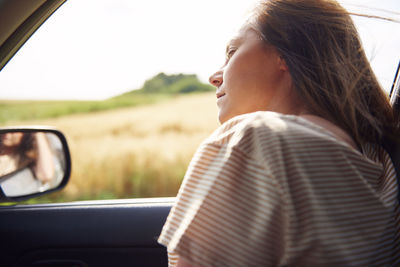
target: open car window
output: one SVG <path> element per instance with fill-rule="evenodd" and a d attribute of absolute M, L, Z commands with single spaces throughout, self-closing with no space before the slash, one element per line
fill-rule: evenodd
<path fill-rule="evenodd" d="M 399 51 L 400 39 L 399 33 L 400 29 L 400 3 L 393 0 L 373 1 L 346 1 L 342 0 L 341 3 L 352 13 L 364 15 L 364 16 L 353 15 L 352 17 L 360 34 L 361 38 L 366 54 L 377 77 L 385 91 L 390 93 L 396 70 L 400 60 L 400 55 Z"/>
<path fill-rule="evenodd" d="M 175 196 L 191 157 L 199 143 L 218 126 L 214 89 L 207 84 L 207 77 L 225 61 L 224 49 L 227 42 L 256 1 L 129 1 L 69 0 L 35 33 L 0 73 L 0 125 L 52 125 L 64 132 L 70 145 L 72 160 L 72 175 L 69 183 L 63 191 L 29 201 L 32 202 L 57 202 L 96 199 Z M 384 89 L 389 93 L 400 56 L 398 49 L 400 42 L 400 24 L 390 20 L 400 20 L 398 0 L 386 1 L 340 1 L 353 12 L 388 18 L 380 19 L 354 16 L 368 57 Z"/>

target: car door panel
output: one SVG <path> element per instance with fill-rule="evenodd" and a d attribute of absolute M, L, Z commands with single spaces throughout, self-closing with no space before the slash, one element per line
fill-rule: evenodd
<path fill-rule="evenodd" d="M 36 205 L 25 205 L 0 208 L 1 219 L 0 228 L 1 239 L 0 244 L 0 253 L 4 266 L 167 266 L 167 260 L 166 249 L 157 244 L 157 239 L 173 202 L 173 197 L 163 199 L 144 199 L 95 201 L 71 203 Z"/>

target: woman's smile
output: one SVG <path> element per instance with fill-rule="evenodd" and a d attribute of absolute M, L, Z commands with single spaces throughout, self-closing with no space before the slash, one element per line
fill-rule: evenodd
<path fill-rule="evenodd" d="M 219 91 L 216 92 L 217 101 L 224 97 L 226 95 L 225 92 Z"/>

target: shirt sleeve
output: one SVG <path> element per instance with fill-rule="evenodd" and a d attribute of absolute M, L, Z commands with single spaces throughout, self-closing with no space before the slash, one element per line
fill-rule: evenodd
<path fill-rule="evenodd" d="M 282 193 L 276 182 L 258 162 L 236 147 L 232 147 L 225 144 L 203 143 L 195 154 L 189 167 L 177 197 L 177 200 L 168 217 L 158 241 L 167 247 L 168 252 L 176 254 L 197 266 L 253 266 L 278 265 L 284 253 L 284 243 L 287 220 L 285 216 Z M 169 262 L 172 267 L 176 262 L 176 258 Z"/>

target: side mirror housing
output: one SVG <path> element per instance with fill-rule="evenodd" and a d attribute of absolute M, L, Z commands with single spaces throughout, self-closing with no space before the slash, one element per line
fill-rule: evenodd
<path fill-rule="evenodd" d="M 31 127 L 29 128 L 0 128 L 0 202 L 12 202 L 25 200 L 62 189 L 68 182 L 71 172 L 71 160 L 68 145 L 65 137 L 60 131 L 50 128 Z"/>

